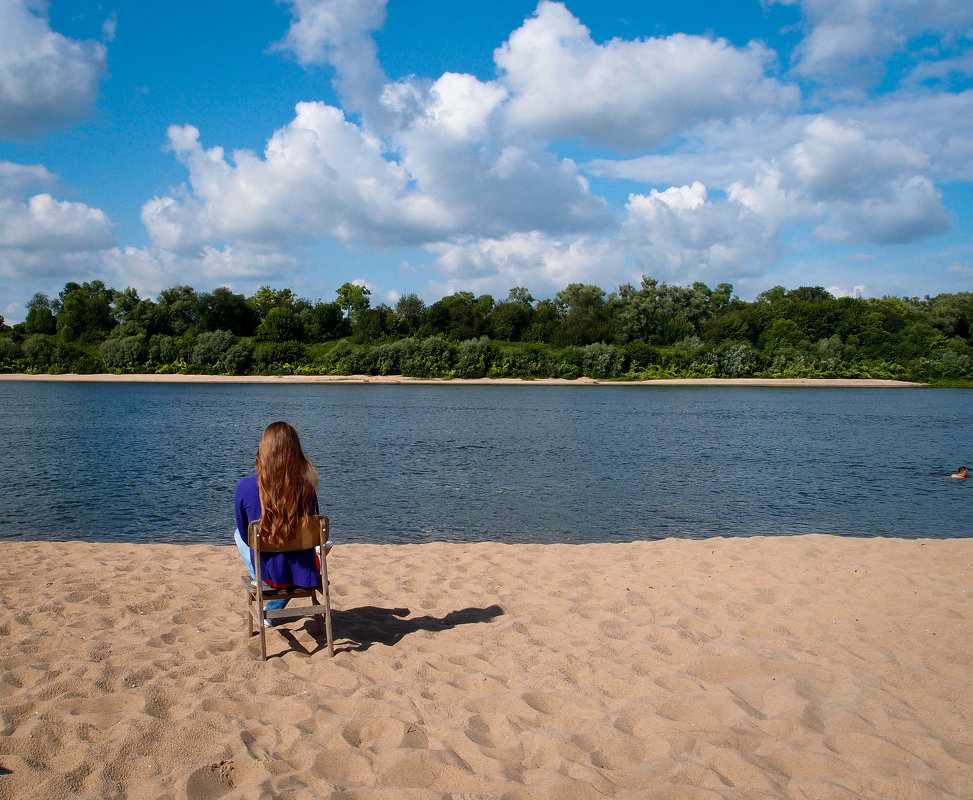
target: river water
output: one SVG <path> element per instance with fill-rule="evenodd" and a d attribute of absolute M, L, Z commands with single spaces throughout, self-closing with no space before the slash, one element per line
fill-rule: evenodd
<path fill-rule="evenodd" d="M 319 497 L 337 542 L 405 543 L 433 541 L 592 542 L 821 532 L 848 536 L 970 537 L 973 482 L 947 478 L 957 466 L 973 461 L 972 391 L 959 389 L 871 388 L 404 385 L 103 384 L 99 383 L 0 382 L 0 468 L 3 479 L 0 539 L 113 541 L 229 544 L 233 530 L 233 497 L 236 480 L 252 471 L 256 445 L 265 425 L 281 418 L 295 425 L 320 476 Z"/>

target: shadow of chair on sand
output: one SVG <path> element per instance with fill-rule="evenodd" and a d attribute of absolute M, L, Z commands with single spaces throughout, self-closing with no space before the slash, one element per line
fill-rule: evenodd
<path fill-rule="evenodd" d="M 437 632 L 450 629 L 460 625 L 490 622 L 505 612 L 498 604 L 483 608 L 473 607 L 452 611 L 442 617 L 424 616 L 409 618 L 410 609 L 366 606 L 344 610 L 332 610 L 332 618 L 336 652 L 358 652 L 366 650 L 374 644 L 393 646 L 410 633 L 421 631 Z M 318 646 L 309 651 L 287 628 L 281 627 L 277 631 L 289 641 L 290 647 L 309 656 L 328 647 L 324 634 L 318 634 L 314 621 L 308 620 L 304 626 L 305 632 L 313 636 Z"/>

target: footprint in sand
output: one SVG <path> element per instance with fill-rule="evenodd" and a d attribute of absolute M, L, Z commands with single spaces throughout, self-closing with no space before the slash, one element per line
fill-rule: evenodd
<path fill-rule="evenodd" d="M 374 779 L 373 769 L 370 761 L 359 752 L 346 750 L 339 753 L 327 753 L 317 756 L 310 771 L 315 777 L 335 782 L 358 784 L 365 786 L 373 783 Z"/>
<path fill-rule="evenodd" d="M 203 611 L 188 611 L 175 614 L 172 618 L 172 622 L 176 624 L 197 624 L 206 619 L 208 615 Z"/>
<path fill-rule="evenodd" d="M 484 714 L 474 713 L 469 720 L 465 735 L 472 742 L 480 747 L 500 749 L 516 747 L 519 743 L 518 738 L 519 729 L 514 726 L 507 715 L 500 713 L 492 713 Z"/>
<path fill-rule="evenodd" d="M 956 742 L 942 741 L 941 745 L 946 754 L 955 760 L 965 764 L 973 765 L 973 746 L 968 745 Z"/>
<path fill-rule="evenodd" d="M 186 789 L 187 800 L 212 800 L 223 796 L 234 789 L 234 784 L 232 779 L 233 761 L 222 761 L 217 763 L 197 769 L 188 779 Z"/>
<path fill-rule="evenodd" d="M 134 615 L 155 613 L 168 609 L 170 605 L 170 599 L 166 596 L 148 601 L 142 601 L 128 605 L 127 608 L 128 612 Z"/>
<path fill-rule="evenodd" d="M 348 723 L 343 727 L 341 734 L 345 741 L 353 747 L 370 749 L 377 752 L 390 749 L 398 748 L 409 733 L 409 728 L 414 726 L 406 726 L 397 720 L 372 718 L 355 720 Z"/>
<path fill-rule="evenodd" d="M 522 695 L 523 701 L 532 708 L 537 711 L 544 714 L 557 714 L 563 709 L 565 704 L 561 697 L 553 693 L 545 692 L 527 692 Z"/>
<path fill-rule="evenodd" d="M 101 716 L 116 717 L 126 713 L 139 710 L 144 707 L 144 700 L 140 696 L 118 692 L 106 696 L 65 698 L 58 701 L 59 711 L 71 716 L 94 715 Z"/>
<path fill-rule="evenodd" d="M 661 737 L 653 737 L 648 741 L 642 741 L 633 737 L 601 730 L 597 735 L 579 734 L 571 737 L 572 743 L 579 749 L 587 754 L 593 766 L 600 769 L 625 770 L 644 763 L 651 759 L 669 755 L 669 744 Z"/>
<path fill-rule="evenodd" d="M 275 758 L 277 754 L 287 750 L 300 735 L 298 728 L 278 729 L 271 725 L 267 725 L 242 731 L 240 737 L 250 757 L 256 760 L 264 761 Z"/>

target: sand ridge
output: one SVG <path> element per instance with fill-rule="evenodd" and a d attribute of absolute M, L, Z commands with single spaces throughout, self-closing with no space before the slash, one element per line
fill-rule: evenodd
<path fill-rule="evenodd" d="M 232 546 L 4 542 L 8 574 L 0 589 L 0 797 L 207 798 L 634 798 L 968 798 L 973 796 L 973 580 L 973 540 L 889 540 L 812 535 L 580 545 L 425 544 L 419 545 L 336 545 L 331 558 L 338 654 L 332 661 L 309 619 L 270 631 L 266 664 L 258 659 L 258 641 L 247 637 L 238 555 Z"/>
<path fill-rule="evenodd" d="M 810 378 L 726 378 L 661 379 L 641 381 L 624 381 L 600 380 L 583 377 L 571 380 L 554 378 L 524 380 L 515 378 L 446 379 L 424 379 L 393 375 L 323 375 L 235 376 L 178 374 L 110 374 L 106 373 L 84 374 L 0 374 L 0 381 L 75 382 L 104 383 L 172 383 L 189 384 L 212 383 L 246 384 L 383 384 L 460 386 L 467 385 L 510 386 L 643 386 L 647 387 L 678 386 L 729 386 L 883 388 L 919 387 L 925 384 L 904 381 L 880 379 Z"/>

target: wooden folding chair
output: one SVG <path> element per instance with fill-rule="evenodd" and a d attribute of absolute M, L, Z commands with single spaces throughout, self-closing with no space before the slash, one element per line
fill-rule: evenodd
<path fill-rule="evenodd" d="M 324 617 L 329 655 L 334 657 L 334 650 L 327 565 L 327 556 L 331 546 L 329 542 L 329 518 L 323 515 L 316 515 L 305 518 L 298 536 L 283 546 L 271 546 L 262 539 L 259 520 L 250 523 L 248 527 L 248 542 L 254 554 L 255 579 L 248 574 L 243 577 L 247 593 L 249 635 L 253 637 L 255 623 L 260 635 L 262 660 L 266 661 L 266 620 L 315 617 L 319 636 L 321 632 L 321 617 Z M 320 586 L 307 588 L 302 587 L 276 588 L 262 582 L 260 554 L 297 551 L 319 547 L 319 562 Z M 268 600 L 285 598 L 289 600 L 306 597 L 311 599 L 311 604 L 267 611 L 264 606 Z M 322 594 L 323 604 L 318 601 L 318 591 Z"/>

